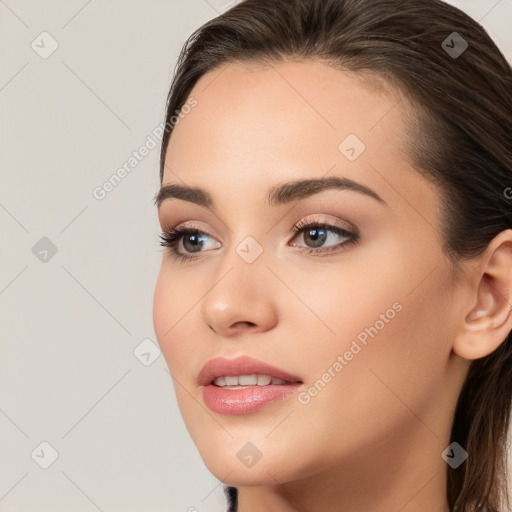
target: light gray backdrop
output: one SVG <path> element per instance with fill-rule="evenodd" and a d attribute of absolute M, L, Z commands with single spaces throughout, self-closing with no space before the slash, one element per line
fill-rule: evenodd
<path fill-rule="evenodd" d="M 207 472 L 181 420 L 164 358 L 158 352 L 152 322 L 152 296 L 161 258 L 156 211 L 151 202 L 158 185 L 158 126 L 163 121 L 165 100 L 179 50 L 189 33 L 234 3 L 220 0 L 66 0 L 0 0 L 0 222 L 1 238 L 0 283 L 0 512 L 223 511 L 224 499 L 219 481 Z M 512 52 L 512 33 L 507 26 L 512 18 L 512 0 L 453 1 L 485 26 L 510 59 Z M 130 171 L 112 191 L 100 188 L 144 144 L 149 154 L 129 167 Z"/>

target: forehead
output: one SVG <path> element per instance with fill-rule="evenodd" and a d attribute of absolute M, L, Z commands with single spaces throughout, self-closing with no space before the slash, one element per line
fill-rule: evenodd
<path fill-rule="evenodd" d="M 171 136 L 167 150 L 163 183 L 180 180 L 192 185 L 199 185 L 227 195 L 262 187 L 262 196 L 270 184 L 302 177 L 319 177 L 329 173 L 348 177 L 367 184 L 375 183 L 384 196 L 392 194 L 389 183 L 397 182 L 404 193 L 422 200 L 417 180 L 422 178 L 411 171 L 413 167 L 406 149 L 408 135 L 404 112 L 407 105 L 398 90 L 387 86 L 374 75 L 364 75 L 343 70 L 314 60 L 260 64 L 232 62 L 210 71 L 201 77 L 189 95 L 197 101 L 197 105 L 179 120 Z M 221 183 L 223 191 L 216 190 Z"/>
<path fill-rule="evenodd" d="M 180 154 L 190 149 L 214 152 L 224 149 L 226 153 L 233 154 L 233 150 L 257 151 L 261 154 L 263 150 L 298 150 L 307 141 L 308 145 L 321 145 L 337 152 L 339 143 L 350 133 L 354 133 L 364 142 L 381 141 L 382 135 L 395 145 L 403 141 L 401 99 L 397 91 L 383 86 L 383 82 L 374 76 L 344 71 L 317 61 L 293 61 L 276 63 L 246 63 L 232 62 L 210 71 L 201 77 L 189 95 L 197 100 L 197 106 L 182 118 L 175 127 L 170 140 L 169 149 L 179 146 Z M 382 124 L 393 127 L 392 133 L 376 129 Z"/>
<path fill-rule="evenodd" d="M 286 133 L 307 123 L 319 133 L 340 132 L 350 129 L 362 133 L 373 128 L 382 118 L 401 98 L 399 91 L 386 84 L 374 74 L 365 74 L 342 70 L 318 61 L 286 61 L 277 63 L 248 63 L 232 62 L 210 71 L 201 77 L 190 94 L 198 101 L 197 119 L 208 131 L 210 122 L 215 121 L 218 130 L 231 126 L 242 127 L 256 133 L 261 129 L 267 130 L 272 126 L 288 128 Z M 399 108 L 395 110 L 394 121 L 399 122 L 401 112 Z M 294 121 L 301 121 L 298 126 Z"/>

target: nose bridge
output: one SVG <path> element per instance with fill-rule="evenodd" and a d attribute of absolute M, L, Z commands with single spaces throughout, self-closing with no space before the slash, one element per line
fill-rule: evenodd
<path fill-rule="evenodd" d="M 201 302 L 201 314 L 204 322 L 217 333 L 227 335 L 233 334 L 243 328 L 250 328 L 252 332 L 262 332 L 271 328 L 277 320 L 277 314 L 274 300 L 269 281 L 271 274 L 266 266 L 266 259 L 262 245 L 249 235 L 225 254 L 210 285 Z"/>

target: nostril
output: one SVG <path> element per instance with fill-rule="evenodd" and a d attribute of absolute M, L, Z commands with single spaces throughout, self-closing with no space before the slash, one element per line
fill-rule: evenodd
<path fill-rule="evenodd" d="M 252 322 L 247 321 L 241 322 L 238 323 L 245 324 L 251 327 L 256 326 L 256 324 Z"/>

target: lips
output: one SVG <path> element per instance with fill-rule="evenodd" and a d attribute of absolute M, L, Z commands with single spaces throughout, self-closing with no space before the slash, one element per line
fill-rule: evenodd
<path fill-rule="evenodd" d="M 214 358 L 206 363 L 201 370 L 198 376 L 198 385 L 205 386 L 212 384 L 215 378 L 219 377 L 249 375 L 267 375 L 275 379 L 282 379 L 286 384 L 302 382 L 300 378 L 276 367 L 248 356 L 241 356 L 233 359 L 229 359 L 221 357 Z"/>
<path fill-rule="evenodd" d="M 284 407 L 291 397 L 304 387 L 304 383 L 296 376 L 261 361 L 245 356 L 229 359 L 220 357 L 208 361 L 202 369 L 198 376 L 198 382 L 201 387 L 202 394 L 205 405 L 215 413 L 226 415 L 244 415 L 256 412 L 272 403 L 279 404 Z"/>

